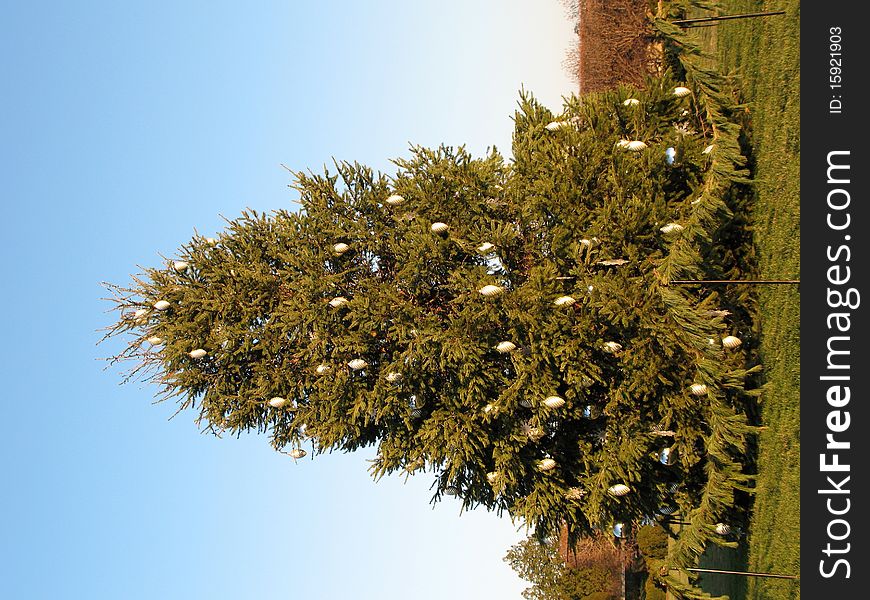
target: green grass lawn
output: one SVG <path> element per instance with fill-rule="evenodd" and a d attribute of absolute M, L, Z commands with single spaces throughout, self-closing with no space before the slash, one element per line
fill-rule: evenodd
<path fill-rule="evenodd" d="M 738 75 L 748 109 L 747 118 L 751 142 L 756 197 L 752 218 L 760 278 L 774 279 L 800 278 L 799 193 L 800 139 L 799 0 L 756 2 L 745 0 L 723 0 L 722 5 L 724 15 L 785 9 L 786 15 L 726 22 L 695 30 L 718 59 L 720 69 Z M 759 286 L 759 335 L 766 387 L 761 406 L 762 423 L 768 427 L 759 438 L 757 487 L 748 545 L 748 570 L 793 574 L 799 574 L 800 462 L 799 432 L 800 426 L 799 346 L 800 296 L 796 285 Z M 750 599 L 789 600 L 801 597 L 797 581 L 749 578 L 745 596 Z M 743 595 L 742 587 L 708 579 L 711 593 L 732 593 L 735 600 Z M 731 563 L 722 568 L 733 566 L 733 556 L 709 556 L 705 562 Z"/>

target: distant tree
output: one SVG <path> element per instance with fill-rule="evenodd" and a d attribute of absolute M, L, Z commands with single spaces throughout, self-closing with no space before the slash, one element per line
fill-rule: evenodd
<path fill-rule="evenodd" d="M 215 239 L 196 236 L 172 259 L 134 278 L 132 286 L 111 286 L 120 316 L 107 336 L 130 336 L 116 360 L 133 359 L 133 373 L 161 383 L 163 397 L 178 397 L 179 409 L 194 409 L 206 430 L 236 434 L 251 430 L 268 433 L 275 448 L 292 456 L 377 446 L 372 474 L 431 472 L 435 477 L 434 500 L 453 494 L 468 508 L 480 505 L 521 518 L 547 536 L 567 523 L 573 537 L 650 517 L 664 505 L 677 505 L 694 524 L 686 528 L 678 568 L 697 556 L 750 478 L 742 472 L 746 439 L 752 430 L 745 418 L 747 357 L 736 334 L 744 326 L 724 295 L 703 286 L 677 287 L 670 280 L 740 275 L 737 244 L 746 239 L 733 230 L 726 201 L 742 171 L 742 156 L 724 116 L 708 107 L 704 88 L 687 89 L 668 77 L 650 80 L 644 90 L 621 89 L 569 101 L 558 116 L 524 95 L 516 116 L 511 163 L 495 151 L 475 160 L 463 148 L 414 149 L 391 178 L 357 164 L 338 164 L 334 173 L 294 175 L 302 210 L 262 215 L 247 211 Z"/>
<path fill-rule="evenodd" d="M 592 565 L 575 568 L 569 568 L 559 554 L 555 543 L 551 540 L 539 540 L 534 537 L 530 537 L 509 549 L 505 559 L 521 578 L 534 584 L 522 593 L 527 600 L 615 600 L 618 596 L 619 583 L 611 569 L 603 565 Z"/>
<path fill-rule="evenodd" d="M 662 559 L 666 558 L 668 547 L 668 538 L 667 534 L 661 526 L 645 525 L 639 529 L 636 535 L 636 543 L 639 551 L 645 558 Z"/>

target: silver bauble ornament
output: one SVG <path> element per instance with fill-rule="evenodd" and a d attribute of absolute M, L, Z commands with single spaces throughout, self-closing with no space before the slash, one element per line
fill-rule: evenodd
<path fill-rule="evenodd" d="M 326 364 L 321 364 L 317 366 L 315 370 L 317 374 L 322 374 L 320 375 L 327 373 L 331 370 L 330 366 Z"/>
<path fill-rule="evenodd" d="M 340 256 L 349 250 L 350 246 L 347 244 L 342 242 L 338 242 L 333 247 L 333 251 L 335 254 Z"/>
<path fill-rule="evenodd" d="M 174 261 L 173 266 L 174 270 L 180 273 L 185 271 L 189 268 L 189 263 L 184 261 Z"/>
<path fill-rule="evenodd" d="M 449 227 L 446 223 L 440 222 L 435 222 L 430 226 L 431 232 L 439 234 L 448 231 Z"/>
<path fill-rule="evenodd" d="M 702 396 L 708 394 L 708 387 L 704 384 L 694 383 L 689 388 L 692 395 L 697 396 Z"/>
<path fill-rule="evenodd" d="M 722 346 L 727 349 L 733 349 L 738 347 L 742 344 L 742 340 L 734 336 L 728 336 L 722 338 Z"/>
<path fill-rule="evenodd" d="M 636 106 L 640 104 L 640 100 L 633 98 L 629 98 L 623 101 L 623 105 L 628 106 Z"/>
<path fill-rule="evenodd" d="M 200 349 L 196 349 L 189 352 L 189 356 L 194 359 L 199 359 L 204 357 L 207 355 L 207 351 L 203 349 L 199 348 Z"/>
<path fill-rule="evenodd" d="M 268 402 L 269 405 L 274 408 L 282 408 L 287 402 L 286 398 L 280 397 L 272 397 Z"/>
<path fill-rule="evenodd" d="M 401 372 L 390 371 L 385 377 L 386 381 L 391 383 L 395 383 L 401 380 L 402 376 Z"/>
<path fill-rule="evenodd" d="M 364 359 L 359 358 L 351 360 L 347 363 L 348 367 L 354 370 L 359 370 L 364 368 L 369 365 Z"/>
<path fill-rule="evenodd" d="M 623 496 L 630 492 L 630 488 L 628 485 L 621 483 L 609 487 L 608 492 L 610 495 L 618 497 Z"/>
<path fill-rule="evenodd" d="M 405 198 L 397 194 L 393 194 L 388 197 L 385 201 L 386 204 L 393 206 L 401 204 L 405 202 Z"/>
<path fill-rule="evenodd" d="M 677 97 L 684 97 L 692 93 L 689 88 L 683 86 L 679 86 L 674 88 L 673 95 Z"/>
<path fill-rule="evenodd" d="M 478 290 L 481 295 L 488 297 L 493 297 L 498 295 L 504 292 L 504 288 L 500 286 L 496 285 L 489 284 L 482 287 Z"/>
<path fill-rule="evenodd" d="M 557 306 L 568 306 L 573 305 L 576 301 L 576 299 L 568 295 L 564 295 L 566 296 L 561 296 L 555 299 L 553 303 Z"/>
<path fill-rule="evenodd" d="M 154 345 L 159 345 L 163 343 L 164 342 L 163 338 L 162 338 L 158 336 L 152 336 L 147 339 L 147 340 L 149 344 Z"/>
<path fill-rule="evenodd" d="M 674 458 L 674 453 L 672 448 L 664 448 L 659 454 L 659 462 L 664 465 L 669 465 L 673 464 Z"/>
<path fill-rule="evenodd" d="M 170 306 L 169 302 L 165 300 L 158 300 L 153 306 L 154 308 L 159 311 L 163 311 L 167 310 Z"/>
<path fill-rule="evenodd" d="M 294 459 L 299 459 L 304 457 L 307 453 L 306 451 L 300 448 L 296 448 L 291 450 L 288 454 Z"/>
<path fill-rule="evenodd" d="M 509 341 L 503 341 L 496 344 L 495 349 L 500 353 L 509 353 L 516 349 L 516 345 Z"/>
<path fill-rule="evenodd" d="M 550 471 L 556 467 L 556 462 L 551 458 L 547 458 L 540 460 L 537 464 L 537 469 L 543 472 Z"/>
<path fill-rule="evenodd" d="M 348 303 L 348 299 L 342 296 L 338 296 L 329 301 L 329 305 L 334 308 L 336 308 Z"/>
<path fill-rule="evenodd" d="M 565 400 L 558 396 L 550 396 L 544 399 L 543 404 L 548 408 L 554 409 L 562 407 L 565 404 Z"/>
<path fill-rule="evenodd" d="M 678 233 L 684 230 L 683 226 L 677 223 L 669 223 L 664 226 L 660 228 L 660 231 L 666 234 Z"/>
<path fill-rule="evenodd" d="M 486 254 L 495 249 L 495 245 L 489 242 L 486 242 L 477 247 L 477 251 L 482 254 Z"/>
<path fill-rule="evenodd" d="M 608 341 L 603 344 L 603 348 L 605 352 L 613 354 L 620 352 L 622 349 L 622 345 L 617 342 L 612 341 Z"/>
<path fill-rule="evenodd" d="M 724 536 L 729 534 L 732 528 L 727 524 L 719 522 L 715 527 L 715 532 L 720 535 Z"/>

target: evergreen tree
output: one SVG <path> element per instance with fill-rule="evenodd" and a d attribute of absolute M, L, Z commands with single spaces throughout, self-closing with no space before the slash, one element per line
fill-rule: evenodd
<path fill-rule="evenodd" d="M 132 286 L 111 286 L 120 316 L 107 335 L 129 335 L 129 345 L 114 358 L 135 360 L 133 373 L 159 381 L 164 397 L 178 397 L 179 409 L 195 409 L 204 428 L 217 432 L 267 432 L 275 448 L 293 456 L 377 446 L 374 477 L 396 472 L 435 474 L 435 499 L 455 494 L 467 509 L 479 505 L 523 519 L 545 537 L 566 522 L 573 536 L 641 521 L 665 507 L 677 507 L 692 523 L 672 565 L 679 570 L 693 562 L 708 540 L 723 541 L 714 528 L 733 506 L 735 493 L 750 484 L 742 466 L 747 435 L 752 431 L 745 418 L 747 357 L 736 333 L 747 324 L 728 320 L 727 299 L 702 286 L 675 287 L 671 279 L 728 276 L 739 264 L 720 246 L 735 238 L 726 199 L 743 172 L 739 148 L 701 83 L 681 84 L 665 75 L 640 90 L 621 89 L 569 101 L 557 116 L 524 93 L 514 120 L 513 160 L 507 163 L 496 150 L 476 160 L 462 148 L 412 149 L 391 178 L 358 164 L 342 163 L 321 175 L 295 173 L 301 211 L 242 214 L 216 240 L 197 236 L 179 250 L 177 258 L 134 278 Z"/>

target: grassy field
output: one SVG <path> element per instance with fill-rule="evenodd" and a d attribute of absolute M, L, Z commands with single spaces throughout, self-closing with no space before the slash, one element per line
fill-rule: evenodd
<path fill-rule="evenodd" d="M 760 276 L 769 279 L 800 278 L 799 193 L 800 137 L 799 0 L 756 2 L 745 0 L 723 0 L 723 14 L 786 10 L 786 15 L 725 22 L 694 30 L 718 60 L 721 69 L 739 76 L 748 111 L 746 116 L 750 134 L 756 200 L 752 216 Z M 799 342 L 800 298 L 797 286 L 770 286 L 759 288 L 760 340 L 767 387 L 762 400 L 762 421 L 768 428 L 759 439 L 757 488 L 748 546 L 748 570 L 793 574 L 799 574 L 800 396 L 799 376 L 800 350 Z M 750 578 L 746 595 L 747 599 L 788 600 L 800 598 L 799 581 Z M 729 587 L 720 581 L 708 580 L 712 593 L 732 593 L 735 600 L 744 594 L 739 585 Z"/>

